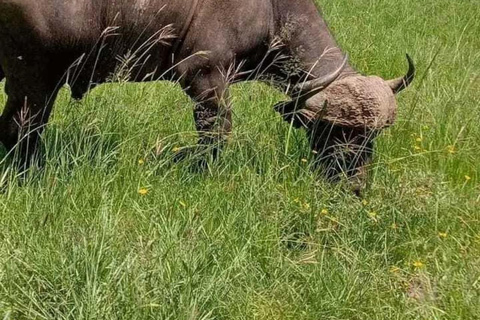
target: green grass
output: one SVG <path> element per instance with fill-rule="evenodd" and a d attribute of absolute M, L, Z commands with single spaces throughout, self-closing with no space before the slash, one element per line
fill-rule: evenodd
<path fill-rule="evenodd" d="M 283 95 L 261 84 L 242 84 L 234 86 L 234 134 L 221 160 L 204 173 L 191 173 L 188 163 L 172 165 L 173 148 L 195 143 L 190 102 L 178 87 L 167 83 L 145 84 L 112 84 L 97 88 L 82 103 L 72 103 L 64 89 L 55 106 L 55 113 L 45 136 L 47 167 L 21 181 L 5 163 L 2 167 L 0 205 L 0 317 L 7 319 L 480 319 L 480 108 L 480 8 L 477 0 L 373 1 L 320 1 L 323 11 L 341 46 L 348 52 L 358 71 L 390 78 L 406 72 L 405 52 L 409 52 L 418 64 L 418 77 L 415 85 L 399 97 L 399 122 L 378 139 L 378 147 L 367 194 L 363 202 L 339 186 L 331 185 L 316 177 L 300 159 L 309 158 L 309 147 L 303 132 L 294 132 L 285 154 L 289 130 L 271 108 Z M 142 196 L 137 192 L 144 187 L 149 192 Z M 4 104 L 5 96 L 0 94 L 0 104 Z"/>

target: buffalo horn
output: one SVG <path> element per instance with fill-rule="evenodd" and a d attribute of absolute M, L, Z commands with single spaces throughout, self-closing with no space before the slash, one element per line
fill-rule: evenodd
<path fill-rule="evenodd" d="M 337 79 L 348 60 L 348 55 L 346 55 L 340 67 L 331 73 L 319 78 L 309 81 L 300 84 L 295 87 L 295 91 L 299 92 L 303 94 L 309 92 L 313 90 L 318 91 L 315 89 L 323 89 L 330 85 L 334 81 Z"/>
<path fill-rule="evenodd" d="M 413 61 L 411 57 L 407 54 L 406 56 L 408 61 L 409 67 L 407 74 L 403 77 L 398 78 L 396 79 L 388 80 L 387 82 L 390 87 L 394 93 L 395 94 L 399 93 L 410 85 L 414 79 L 416 70 L 415 71 L 415 66 Z"/>

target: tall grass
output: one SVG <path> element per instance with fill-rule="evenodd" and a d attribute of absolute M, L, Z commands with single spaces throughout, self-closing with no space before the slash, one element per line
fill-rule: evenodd
<path fill-rule="evenodd" d="M 330 26 L 359 71 L 391 78 L 405 73 L 404 52 L 411 53 L 419 67 L 416 84 L 400 96 L 398 123 L 379 137 L 368 192 L 363 200 L 317 177 L 303 160 L 311 157 L 304 133 L 299 131 L 290 136 L 288 127 L 271 108 L 282 97 L 280 93 L 259 83 L 234 85 L 234 132 L 222 158 L 204 173 L 192 173 L 189 163 L 172 164 L 175 149 L 196 142 L 190 102 L 177 86 L 168 83 L 142 84 L 111 84 L 99 87 L 80 103 L 70 101 L 68 90 L 62 90 L 56 104 L 54 115 L 45 136 L 46 168 L 19 179 L 6 161 L 2 162 L 0 206 L 0 316 L 9 319 L 479 319 L 480 309 L 480 193 L 479 182 L 480 98 L 480 8 L 475 0 L 357 1 L 319 1 Z M 286 139 L 291 147 L 285 154 Z M 0 94 L 0 104 L 4 104 L 5 96 Z"/>

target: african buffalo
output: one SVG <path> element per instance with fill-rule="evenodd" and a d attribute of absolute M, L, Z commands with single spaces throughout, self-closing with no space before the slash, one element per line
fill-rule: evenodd
<path fill-rule="evenodd" d="M 407 87 L 413 79 L 415 71 L 412 60 L 408 58 L 409 70 L 406 76 L 386 81 L 378 77 L 362 76 L 352 68 L 337 45 L 313 0 L 28 0 L 0 0 L 0 79 L 6 77 L 7 104 L 0 119 L 0 140 L 7 149 L 17 147 L 23 164 L 27 166 L 36 149 L 40 135 L 47 122 L 59 88 L 66 83 L 70 85 L 73 97 L 79 99 L 93 86 L 114 79 L 113 74 L 124 73 L 128 81 L 170 80 L 179 82 L 184 90 L 195 102 L 194 116 L 199 136 L 199 146 L 216 145 L 209 150 L 217 150 L 231 130 L 231 111 L 227 87 L 233 82 L 262 78 L 280 86 L 293 100 L 277 104 L 274 108 L 294 127 L 306 129 L 318 159 L 323 165 L 329 177 L 336 177 L 341 171 L 352 177 L 360 173 L 371 158 L 374 136 L 382 129 L 394 123 L 397 108 L 395 94 Z"/>

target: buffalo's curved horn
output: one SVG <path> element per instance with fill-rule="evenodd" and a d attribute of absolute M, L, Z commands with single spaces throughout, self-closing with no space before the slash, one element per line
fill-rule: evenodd
<path fill-rule="evenodd" d="M 340 67 L 331 73 L 320 78 L 305 82 L 295 86 L 295 92 L 305 93 L 317 89 L 321 89 L 325 88 L 338 78 L 338 77 L 345 66 L 348 60 L 348 55 L 346 55 Z"/>
<path fill-rule="evenodd" d="M 387 83 L 395 94 L 399 93 L 400 92 L 409 86 L 412 82 L 414 80 L 416 71 L 414 63 L 411 57 L 407 54 L 406 57 L 408 61 L 409 67 L 407 74 L 403 77 L 398 78 L 396 79 L 388 80 Z"/>

